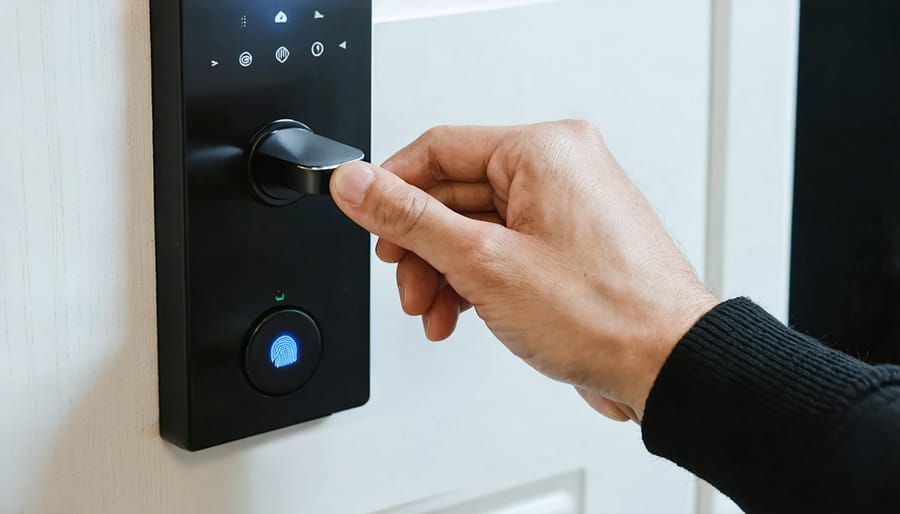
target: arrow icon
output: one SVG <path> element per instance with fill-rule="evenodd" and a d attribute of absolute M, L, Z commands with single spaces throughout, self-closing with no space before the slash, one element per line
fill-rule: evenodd
<path fill-rule="evenodd" d="M 211 67 L 217 67 L 219 64 L 219 62 L 214 60 L 211 60 L 210 63 Z"/>
<path fill-rule="evenodd" d="M 345 50 L 346 50 L 348 46 L 347 41 L 345 41 L 339 44 L 340 49 L 341 48 Z"/>
<path fill-rule="evenodd" d="M 316 10 L 314 15 L 314 19 L 324 19 L 325 17 L 325 15 L 321 12 L 317 10 Z"/>

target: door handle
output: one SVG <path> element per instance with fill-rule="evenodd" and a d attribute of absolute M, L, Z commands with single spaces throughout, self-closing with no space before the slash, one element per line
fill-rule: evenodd
<path fill-rule="evenodd" d="M 293 120 L 279 120 L 268 125 L 259 131 L 251 142 L 249 165 L 250 180 L 258 197 L 270 205 L 286 205 L 292 203 L 306 195 L 330 195 L 330 179 L 336 169 L 343 164 L 363 160 L 366 154 L 359 149 L 314 133 L 307 125 Z"/>

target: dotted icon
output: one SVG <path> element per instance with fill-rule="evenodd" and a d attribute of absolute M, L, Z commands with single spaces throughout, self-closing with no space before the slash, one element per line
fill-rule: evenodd
<path fill-rule="evenodd" d="M 253 55 L 249 52 L 243 52 L 239 58 L 239 62 L 242 67 L 248 67 L 252 65 L 253 61 Z"/>
<path fill-rule="evenodd" d="M 241 18 L 241 27 L 242 29 L 246 29 L 248 24 L 248 20 L 246 15 L 243 15 Z"/>

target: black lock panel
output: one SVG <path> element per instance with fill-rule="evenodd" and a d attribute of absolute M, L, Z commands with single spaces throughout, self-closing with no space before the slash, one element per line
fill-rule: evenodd
<path fill-rule="evenodd" d="M 318 135 L 370 153 L 371 99 L 371 2 L 363 0 L 152 0 L 153 69 L 159 332 L 160 426 L 164 438 L 193 451 L 364 405 L 369 396 L 370 236 L 343 216 L 329 197 L 298 194 L 280 206 L 262 200 L 249 177 L 249 148 L 261 129 L 279 120 L 295 120 Z"/>

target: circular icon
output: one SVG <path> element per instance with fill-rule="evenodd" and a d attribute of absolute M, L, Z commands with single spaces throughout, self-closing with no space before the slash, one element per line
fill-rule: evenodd
<path fill-rule="evenodd" d="M 325 45 L 318 41 L 312 44 L 311 50 L 313 57 L 321 57 L 324 53 L 325 49 Z"/>
<path fill-rule="evenodd" d="M 249 52 L 243 52 L 239 58 L 239 62 L 242 67 L 247 67 L 251 66 L 253 61 L 253 55 Z"/>
<path fill-rule="evenodd" d="M 287 395 L 298 390 L 313 377 L 321 359 L 323 347 L 321 333 L 315 321 L 306 313 L 292 308 L 268 314 L 253 328 L 245 352 L 245 370 L 247 378 L 260 392 L 272 396 Z"/>

